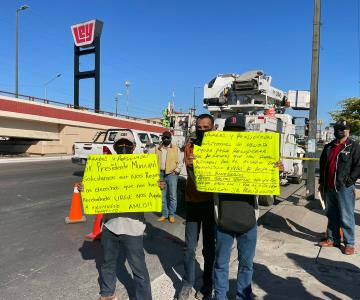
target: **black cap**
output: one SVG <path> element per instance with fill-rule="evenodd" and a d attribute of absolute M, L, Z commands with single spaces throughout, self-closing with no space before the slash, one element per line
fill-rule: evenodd
<path fill-rule="evenodd" d="M 171 138 L 172 136 L 171 132 L 169 131 L 165 131 L 162 133 L 162 137 L 164 137 Z"/>
<path fill-rule="evenodd" d="M 345 130 L 350 128 L 346 121 L 340 120 L 341 121 L 337 121 L 334 125 L 333 128 L 334 126 L 334 130 Z"/>
<path fill-rule="evenodd" d="M 224 129 L 233 128 L 237 128 L 246 129 L 246 119 L 244 115 L 236 115 L 229 117 L 225 120 L 225 124 Z"/>

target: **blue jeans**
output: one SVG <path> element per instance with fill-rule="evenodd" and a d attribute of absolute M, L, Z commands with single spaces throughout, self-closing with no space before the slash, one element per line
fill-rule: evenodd
<path fill-rule="evenodd" d="M 116 275 L 116 269 L 117 259 L 120 251 L 124 251 L 127 260 L 132 271 L 135 284 L 135 288 L 136 300 L 152 300 L 150 280 L 145 260 L 145 256 L 143 246 L 143 236 L 116 235 L 109 230 L 103 225 L 101 240 L 104 252 L 104 261 L 101 267 L 100 286 L 100 296 L 109 296 L 113 295 L 115 291 L 117 278 Z"/>
<path fill-rule="evenodd" d="M 252 290 L 251 286 L 253 273 L 253 261 L 255 254 L 257 235 L 257 225 L 256 225 L 246 233 L 240 234 L 225 232 L 217 228 L 216 235 L 216 245 L 214 271 L 214 278 L 215 300 L 227 300 L 227 294 L 229 287 L 228 275 L 229 273 L 229 261 L 234 238 L 237 240 L 238 258 L 238 264 L 236 300 L 252 299 Z"/>
<path fill-rule="evenodd" d="M 184 266 L 183 287 L 190 287 L 194 286 L 195 280 L 195 272 L 196 254 L 195 254 L 198 242 L 201 227 L 202 227 L 203 241 L 203 247 L 202 252 L 204 259 L 203 286 L 206 289 L 211 291 L 213 286 L 213 268 L 215 252 L 215 232 L 214 207 L 212 201 L 197 203 L 186 202 L 186 216 L 185 239 Z"/>
<path fill-rule="evenodd" d="M 166 182 L 166 186 L 162 192 L 162 216 L 166 217 L 171 217 L 175 216 L 176 211 L 177 207 L 177 189 L 178 175 L 174 174 L 168 174 L 166 175 L 164 171 L 160 171 L 160 178 Z"/>
<path fill-rule="evenodd" d="M 355 186 L 353 185 L 346 188 L 345 186 L 337 191 L 334 189 L 325 189 L 326 204 L 327 206 L 326 210 L 326 214 L 328 219 L 328 225 L 327 232 L 328 238 L 337 244 L 340 244 L 340 228 L 342 228 L 344 240 L 344 245 L 354 246 L 355 242 L 355 219 L 354 215 L 355 203 Z"/>

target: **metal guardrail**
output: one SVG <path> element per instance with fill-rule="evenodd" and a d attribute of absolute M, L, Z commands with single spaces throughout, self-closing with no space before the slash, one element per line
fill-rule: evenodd
<path fill-rule="evenodd" d="M 129 115 L 116 114 L 111 112 L 103 111 L 96 111 L 93 109 L 86 107 L 82 106 L 76 107 L 72 104 L 60 102 L 32 96 L 20 94 L 18 94 L 18 99 L 26 100 L 28 101 L 41 103 L 46 104 L 53 104 L 58 106 L 86 111 L 97 113 L 108 116 L 125 118 L 126 119 L 130 120 L 141 121 L 152 124 L 161 125 L 163 124 L 160 122 L 154 121 L 147 119 L 129 116 Z M 4 91 L 0 91 L 0 95 L 2 95 L 17 98 L 15 97 L 15 93 Z"/>

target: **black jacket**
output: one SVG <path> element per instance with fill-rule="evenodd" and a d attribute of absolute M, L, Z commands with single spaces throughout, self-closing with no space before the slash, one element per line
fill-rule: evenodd
<path fill-rule="evenodd" d="M 360 145 L 355 141 L 348 138 L 346 141 L 345 146 L 340 152 L 337 157 L 336 165 L 335 184 L 336 189 L 339 189 L 344 186 L 347 187 L 354 185 L 357 179 L 360 178 Z M 320 158 L 320 173 L 319 184 L 324 187 L 326 186 L 326 182 L 328 158 L 330 151 L 334 146 L 336 140 L 333 141 L 325 145 Z"/>

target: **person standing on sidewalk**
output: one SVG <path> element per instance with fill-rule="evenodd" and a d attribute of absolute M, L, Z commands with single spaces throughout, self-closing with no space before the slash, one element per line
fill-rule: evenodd
<path fill-rule="evenodd" d="M 172 137 L 171 132 L 167 131 L 162 133 L 162 143 L 158 146 L 156 148 L 155 152 L 158 158 L 159 165 L 160 169 L 160 178 L 166 182 L 166 186 L 162 193 L 162 214 L 158 221 L 162 222 L 168 219 L 170 223 L 175 223 L 175 215 L 177 207 L 177 188 L 178 176 L 180 173 L 182 166 L 182 162 L 179 148 L 175 145 L 171 143 Z"/>
<path fill-rule="evenodd" d="M 197 191 L 194 178 L 193 161 L 194 157 L 193 152 L 194 144 L 200 146 L 205 132 L 213 130 L 214 124 L 214 120 L 212 116 L 208 114 L 201 114 L 196 121 L 196 140 L 188 142 L 185 147 L 184 155 L 184 159 L 188 176 L 187 178 L 185 198 L 186 202 L 185 248 L 184 257 L 184 273 L 181 290 L 177 300 L 186 300 L 190 298 L 191 291 L 195 282 L 195 275 L 196 251 L 201 227 L 202 228 L 203 242 L 203 248 L 202 252 L 204 259 L 203 286 L 194 296 L 198 299 L 207 299 L 211 296 L 213 287 L 213 267 L 215 250 L 214 217 L 213 194 L 211 193 Z"/>
<path fill-rule="evenodd" d="M 350 130 L 345 121 L 337 121 L 334 126 L 334 130 L 335 140 L 324 146 L 320 159 L 320 168 L 319 191 L 325 195 L 326 211 L 326 215 L 328 219 L 327 234 L 327 239 L 319 242 L 319 246 L 324 247 L 341 247 L 340 227 L 342 229 L 344 242 L 345 246 L 341 248 L 345 255 L 351 255 L 355 253 L 355 219 L 354 215 L 355 203 L 355 182 L 360 176 L 360 147 L 358 143 L 349 138 Z"/>
<path fill-rule="evenodd" d="M 252 290 L 251 286 L 253 271 L 253 260 L 255 255 L 255 251 L 257 238 L 257 223 L 256 218 L 257 198 L 253 195 L 230 194 L 224 193 L 214 194 L 216 223 L 216 244 L 214 270 L 214 287 L 216 300 L 227 300 L 227 294 L 229 287 L 229 283 L 228 279 L 229 273 L 229 267 L 231 251 L 234 239 L 236 239 L 238 252 L 238 269 L 236 285 L 236 300 L 245 299 L 252 299 Z M 224 131 L 246 131 L 245 118 L 240 115 L 226 118 Z"/>
<path fill-rule="evenodd" d="M 100 271 L 100 296 L 99 300 L 117 300 L 115 293 L 117 277 L 116 278 L 117 261 L 120 251 L 124 253 L 127 260 L 132 271 L 135 284 L 135 300 L 152 300 L 150 279 L 145 260 L 145 255 L 143 245 L 143 237 L 146 225 L 145 222 L 144 213 L 137 212 L 131 213 L 118 213 L 104 214 L 103 222 L 103 226 L 101 238 L 101 244 L 103 248 L 103 262 Z M 115 137 L 114 149 L 117 154 L 130 154 L 134 151 L 136 144 L 134 137 L 130 131 L 125 130 L 118 134 L 119 138 Z M 84 188 L 83 183 L 78 183 L 77 186 L 81 192 Z M 160 180 L 159 185 L 160 189 L 164 189 L 165 183 Z"/>
<path fill-rule="evenodd" d="M 231 251 L 234 239 L 236 239 L 238 254 L 238 270 L 236 284 L 236 300 L 248 300 L 253 299 L 252 291 L 253 261 L 255 253 L 257 238 L 258 197 L 254 195 L 219 193 L 214 193 L 215 208 L 216 230 L 216 244 L 214 270 L 214 282 L 215 300 L 227 300 L 227 294 L 229 287 L 229 282 L 228 280 Z M 241 132 L 246 130 L 246 121 L 245 116 L 239 115 L 228 117 L 225 121 L 224 131 L 236 131 Z M 280 161 L 274 164 L 274 167 L 278 167 L 281 172 L 284 164 Z"/>

